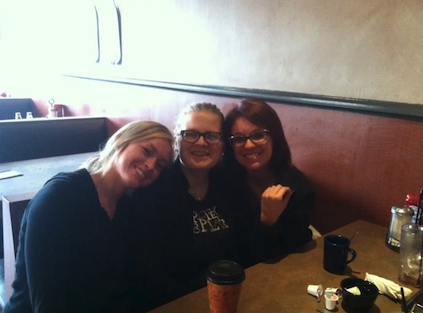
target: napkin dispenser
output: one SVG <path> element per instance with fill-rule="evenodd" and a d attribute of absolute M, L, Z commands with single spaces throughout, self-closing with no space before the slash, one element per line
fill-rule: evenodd
<path fill-rule="evenodd" d="M 412 208 L 405 206 L 400 207 L 394 206 L 391 209 L 391 219 L 389 228 L 387 233 L 386 240 L 386 245 L 393 250 L 398 251 L 400 247 L 401 229 L 402 225 L 411 223 L 415 212 Z"/>

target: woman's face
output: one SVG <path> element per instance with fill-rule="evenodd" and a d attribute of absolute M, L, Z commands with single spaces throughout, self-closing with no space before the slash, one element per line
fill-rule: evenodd
<path fill-rule="evenodd" d="M 273 143 L 270 134 L 265 141 L 260 143 L 255 143 L 249 139 L 246 140 L 245 144 L 238 147 L 233 147 L 235 159 L 248 171 L 262 170 L 266 170 L 273 153 Z M 251 123 L 246 119 L 241 117 L 235 120 L 231 130 L 231 136 L 235 136 L 240 135 L 248 137 L 254 132 L 258 131 L 263 130 L 263 128 Z"/>
<path fill-rule="evenodd" d="M 172 148 L 169 140 L 158 138 L 152 138 L 150 139 L 137 141 L 130 144 L 120 154 L 115 161 L 115 165 L 118 173 L 123 181 L 126 188 L 135 188 L 147 186 L 156 180 L 164 168 L 171 162 Z"/>
<path fill-rule="evenodd" d="M 188 168 L 193 169 L 210 169 L 216 165 L 221 159 L 223 148 L 223 144 L 222 140 L 215 144 L 207 142 L 203 136 L 199 137 L 198 141 L 194 142 L 188 142 L 184 140 L 182 135 L 178 135 L 176 142 L 176 147 L 179 151 L 179 156 L 182 164 Z M 199 133 L 205 133 L 212 132 L 221 134 L 221 121 L 218 115 L 210 112 L 193 112 L 186 115 L 184 123 L 181 124 L 181 130 L 195 131 Z"/>

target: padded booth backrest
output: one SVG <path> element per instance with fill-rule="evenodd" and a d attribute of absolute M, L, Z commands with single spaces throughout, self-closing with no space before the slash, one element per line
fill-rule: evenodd
<path fill-rule="evenodd" d="M 96 151 L 98 151 L 100 147 L 108 138 L 106 118 L 56 118 L 52 119 L 41 118 L 29 120 L 16 120 L 0 121 L 0 163 L 40 158 Z"/>
<path fill-rule="evenodd" d="M 0 120 L 6 120 L 15 119 L 15 113 L 20 111 L 22 118 L 25 118 L 27 112 L 32 112 L 33 117 L 39 117 L 38 112 L 34 103 L 32 99 L 26 98 L 18 99 L 20 98 L 0 98 Z"/>

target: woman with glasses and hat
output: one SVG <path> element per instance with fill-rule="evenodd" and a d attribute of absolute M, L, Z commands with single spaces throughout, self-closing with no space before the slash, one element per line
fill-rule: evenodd
<path fill-rule="evenodd" d="M 150 239 L 150 248 L 139 247 L 138 251 L 144 255 L 148 252 L 151 258 L 148 264 L 137 262 L 141 273 L 145 273 L 145 268 L 149 268 L 147 276 L 137 278 L 148 289 L 137 294 L 149 294 L 150 306 L 147 310 L 205 286 L 206 281 L 204 276 L 205 270 L 214 260 L 227 259 L 237 261 L 235 243 L 239 219 L 235 217 L 236 211 L 235 206 L 231 204 L 232 194 L 219 170 L 224 147 L 222 132 L 224 116 L 216 105 L 208 103 L 198 103 L 187 107 L 177 117 L 174 134 L 177 157 L 170 169 L 164 172 L 158 181 L 149 188 L 135 191 L 133 198 L 141 208 L 136 222 L 140 232 L 146 232 Z M 150 197 L 150 215 L 146 216 L 145 197 Z M 138 238 L 146 237 L 139 233 Z"/>
<path fill-rule="evenodd" d="M 244 204 L 247 221 L 245 228 L 245 239 L 243 253 L 243 265 L 249 265 L 291 252 L 297 247 L 311 240 L 312 234 L 309 228 L 311 211 L 313 207 L 315 196 L 312 186 L 304 174 L 291 163 L 291 153 L 279 117 L 273 108 L 263 101 L 256 99 L 243 99 L 227 113 L 224 128 L 224 133 L 228 138 L 229 144 L 226 150 L 228 174 L 234 182 L 232 190 Z"/>

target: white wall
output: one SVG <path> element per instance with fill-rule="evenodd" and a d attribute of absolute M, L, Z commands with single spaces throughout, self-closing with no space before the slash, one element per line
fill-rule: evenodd
<path fill-rule="evenodd" d="M 115 0 L 122 14 L 122 65 L 99 67 L 116 75 L 166 81 L 251 88 L 366 99 L 423 104 L 423 0 L 357 0 L 351 1 L 329 0 L 230 0 Z M 3 8 L 13 2 L 15 6 L 10 11 L 0 8 L 0 18 L 16 26 L 0 25 L 0 71 L 7 63 L 7 71 L 1 71 L 0 86 L 14 82 L 12 88 L 19 92 L 26 88 L 33 88 L 30 83 L 24 84 L 17 79 L 16 70 L 20 71 L 20 76 L 37 72 L 37 78 L 54 69 L 60 72 L 60 65 L 52 61 L 52 56 L 68 51 L 81 52 L 86 48 L 87 55 L 93 55 L 92 46 L 72 38 L 74 46 L 63 49 L 64 42 L 54 30 L 59 31 L 61 22 L 51 9 L 58 7 L 57 3 L 67 3 L 62 8 L 74 3 L 83 6 L 80 1 L 64 0 L 31 0 L 40 5 L 27 7 L 29 0 L 3 0 Z M 20 59 L 35 61 L 32 55 L 38 55 L 39 64 L 25 64 L 25 68 L 13 67 L 7 58 L 18 54 Z M 63 22 L 73 21 L 79 25 L 86 23 L 89 15 L 78 14 L 69 10 Z M 81 64 L 63 64 L 67 71 L 72 70 L 78 72 L 91 71 L 90 67 Z M 42 83 L 44 79 L 35 79 L 39 89 L 50 87 Z M 17 46 L 20 52 L 2 53 Z M 36 39 L 37 32 L 49 36 Z M 28 43 L 27 50 L 22 52 L 23 42 Z"/>

